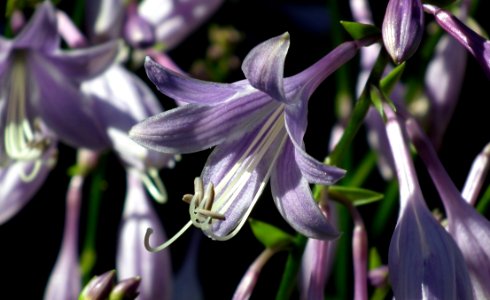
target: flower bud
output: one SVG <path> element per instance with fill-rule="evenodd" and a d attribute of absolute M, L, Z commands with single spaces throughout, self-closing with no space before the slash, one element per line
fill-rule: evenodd
<path fill-rule="evenodd" d="M 102 300 L 107 299 L 112 289 L 114 283 L 115 275 L 115 270 L 110 270 L 99 276 L 94 276 L 83 289 L 81 294 L 78 300 Z"/>
<path fill-rule="evenodd" d="M 422 39 L 424 22 L 423 7 L 420 0 L 390 0 L 387 7 L 382 27 L 383 42 L 387 51 L 395 63 L 400 64 L 412 56 L 417 49 Z"/>

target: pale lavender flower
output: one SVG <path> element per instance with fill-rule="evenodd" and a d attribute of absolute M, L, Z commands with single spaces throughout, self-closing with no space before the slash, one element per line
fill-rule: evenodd
<path fill-rule="evenodd" d="M 447 228 L 461 250 L 467 265 L 474 293 L 476 299 L 490 299 L 490 266 L 490 222 L 465 201 L 445 170 L 429 140 L 428 139 L 413 119 L 409 119 L 406 124 L 408 132 L 420 156 L 424 162 L 439 193 L 445 207 L 448 220 Z"/>
<path fill-rule="evenodd" d="M 132 128 L 129 134 L 134 140 L 151 149 L 172 153 L 186 153 L 199 151 L 217 145 L 207 162 L 202 173 L 202 182 L 196 181 L 196 194 L 184 197 L 190 204 L 191 221 L 184 228 L 193 224 L 202 229 L 205 234 L 214 239 L 225 240 L 235 235 L 243 225 L 270 177 L 273 197 L 279 211 L 294 229 L 307 236 L 320 239 L 329 239 L 337 237 L 338 233 L 323 216 L 312 197 L 308 182 L 330 185 L 343 176 L 344 171 L 317 161 L 304 151 L 303 138 L 307 124 L 307 105 L 309 97 L 320 83 L 330 74 L 353 57 L 360 47 L 373 41 L 353 41 L 342 44 L 311 67 L 294 76 L 283 79 L 284 62 L 289 44 L 289 33 L 268 40 L 254 48 L 245 59 L 242 68 L 247 79 L 230 84 L 223 84 L 196 80 L 168 70 L 147 58 L 145 66 L 149 77 L 161 92 L 177 100 L 191 103 L 150 118 Z"/>
<path fill-rule="evenodd" d="M 465 72 L 467 55 L 465 49 L 453 39 L 445 34 L 438 43 L 435 51 L 434 56 L 427 67 L 425 78 L 425 89 L 430 105 L 428 117 L 431 138 L 436 146 L 441 144 L 443 137 L 458 101 L 464 78 Z"/>
<path fill-rule="evenodd" d="M 171 299 L 172 290 L 172 271 L 169 250 L 164 251 L 160 253 L 151 253 L 146 250 L 143 243 L 146 228 L 150 227 L 155 229 L 154 238 L 161 243 L 166 240 L 165 233 L 157 215 L 148 198 L 142 184 L 138 173 L 133 170 L 128 170 L 127 175 L 127 191 L 119 238 L 116 262 L 119 278 L 124 279 L 136 276 L 141 277 L 140 291 L 139 299 L 143 300 L 162 299 Z"/>
<path fill-rule="evenodd" d="M 234 300 L 245 300 L 249 299 L 255 287 L 257 281 L 264 266 L 269 260 L 279 249 L 266 248 L 255 260 L 250 266 L 247 270 L 245 274 L 242 278 L 232 298 Z"/>
<path fill-rule="evenodd" d="M 41 156 L 41 163 L 17 161 L 9 164 L 0 169 L 0 180 L 1 184 L 0 195 L 0 224 L 7 222 L 23 208 L 35 194 L 43 184 L 49 173 L 55 167 L 57 152 L 55 143 Z"/>
<path fill-rule="evenodd" d="M 82 186 L 84 180 L 82 176 L 78 175 L 71 178 L 67 195 L 66 212 L 64 231 L 61 249 L 54 268 L 49 279 L 44 296 L 44 300 L 56 300 L 77 299 L 81 289 L 81 276 L 78 261 L 78 223 L 80 210 Z"/>
<path fill-rule="evenodd" d="M 328 240 L 308 239 L 302 257 L 301 266 L 298 275 L 298 279 L 300 295 L 300 299 L 307 300 L 324 299 L 325 286 L 332 269 L 333 262 L 334 262 L 337 240 Z M 332 224 L 336 224 L 336 210 L 335 205 L 326 205 L 324 204 L 331 200 L 325 199 L 320 200 L 320 208 L 327 217 L 332 220 Z"/>
<path fill-rule="evenodd" d="M 424 5 L 425 11 L 434 15 L 436 22 L 449 34 L 472 54 L 476 58 L 488 77 L 490 77 L 490 42 L 474 31 L 449 12 L 443 9 L 430 5 Z"/>
<path fill-rule="evenodd" d="M 399 122 L 391 111 L 387 110 L 388 120 L 386 128 L 390 144 L 394 157 L 400 192 L 400 212 L 395 230 L 392 237 L 389 249 L 389 275 L 395 298 L 400 299 L 474 299 L 470 280 L 464 259 L 458 247 L 452 238 L 430 213 L 423 198 L 412 161 Z"/>
<path fill-rule="evenodd" d="M 78 85 L 81 81 L 98 75 L 114 60 L 118 44 L 110 42 L 101 46 L 70 51 L 61 51 L 55 12 L 50 2 L 46 1 L 38 6 L 34 15 L 18 35 L 12 40 L 0 39 L 0 97 L 4 106 L 0 120 L 0 138 L 2 145 L 0 152 L 0 161 L 13 160 L 38 161 L 52 141 L 43 129 L 44 125 L 58 138 L 72 146 L 96 149 L 104 146 L 107 142 L 101 134 L 96 124 L 88 112 L 90 101 L 79 92 Z"/>
<path fill-rule="evenodd" d="M 463 198 L 469 203 L 473 206 L 476 204 L 477 198 L 484 182 L 487 174 L 490 167 L 490 144 L 487 144 L 483 150 L 478 155 L 473 162 L 470 172 L 467 177 L 465 184 L 461 193 Z"/>
<path fill-rule="evenodd" d="M 89 28 L 94 40 L 104 40 L 117 38 L 123 35 L 134 46 L 148 46 L 154 43 L 162 43 L 167 51 L 178 44 L 200 25 L 204 22 L 216 11 L 224 0 L 191 0 L 187 1 L 177 0 L 144 0 L 139 3 L 136 12 L 134 6 L 136 1 L 130 1 L 126 7 L 124 0 L 91 0 L 86 2 L 87 12 L 87 24 L 94 24 Z M 137 40 L 145 42 L 138 45 Z"/>
<path fill-rule="evenodd" d="M 424 27 L 424 16 L 422 2 L 419 0 L 389 0 L 386 10 L 382 26 L 383 41 L 386 49 L 395 63 L 399 64 L 411 57 L 416 51 L 422 39 Z"/>
<path fill-rule="evenodd" d="M 158 176 L 158 169 L 165 167 L 173 167 L 175 163 L 175 155 L 161 153 L 150 150 L 141 146 L 130 139 L 127 133 L 134 124 L 152 115 L 162 112 L 162 108 L 156 97 L 147 85 L 139 78 L 118 64 L 114 64 L 101 75 L 94 79 L 86 81 L 81 86 L 82 91 L 93 99 L 93 112 L 111 143 L 111 147 L 119 156 L 125 165 L 139 172 L 141 178 L 154 198 L 160 202 L 165 202 L 167 197 L 165 188 Z"/>

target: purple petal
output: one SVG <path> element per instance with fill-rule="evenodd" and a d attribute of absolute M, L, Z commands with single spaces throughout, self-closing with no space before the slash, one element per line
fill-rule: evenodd
<path fill-rule="evenodd" d="M 281 131 L 266 150 L 262 157 L 257 158 L 257 145 L 253 146 L 258 134 L 261 130 L 263 126 L 258 126 L 255 130 L 243 136 L 238 140 L 233 142 L 228 142 L 218 145 L 209 157 L 203 170 L 202 175 L 204 184 L 213 183 L 215 187 L 215 203 L 212 208 L 225 216 L 227 220 L 221 221 L 216 221 L 207 233 L 220 237 L 225 236 L 241 226 L 250 213 L 268 180 L 276 158 L 282 150 L 281 146 L 282 140 L 285 136 L 285 130 Z M 229 205 L 226 210 L 219 210 L 225 205 Z M 254 168 L 250 167 L 254 162 L 258 164 Z"/>
<path fill-rule="evenodd" d="M 257 126 L 261 120 L 277 107 L 276 103 L 271 101 L 267 96 L 261 93 L 254 93 L 247 97 L 213 106 L 190 104 L 180 107 L 171 110 L 149 118 L 133 127 L 130 132 L 130 136 L 137 142 L 153 150 L 171 153 L 186 153 L 199 151 L 213 146 L 226 140 L 231 142 Z"/>
<path fill-rule="evenodd" d="M 122 32 L 124 16 L 124 3 L 119 0 L 87 0 L 85 4 L 85 14 L 86 18 L 85 25 L 88 25 L 88 31 L 92 41 L 105 41 L 119 38 Z"/>
<path fill-rule="evenodd" d="M 339 235 L 338 231 L 330 224 L 313 199 L 310 188 L 307 181 L 302 175 L 294 156 L 294 147 L 291 142 L 286 141 L 283 152 L 278 159 L 276 166 L 271 175 L 271 184 L 272 194 L 276 205 L 283 218 L 296 230 L 300 233 L 308 237 L 318 239 L 336 239 Z"/>
<path fill-rule="evenodd" d="M 137 9 L 137 2 L 129 3 L 126 9 L 126 15 L 123 33 L 125 39 L 132 47 L 137 48 L 144 48 L 151 47 L 155 42 L 155 36 L 154 27 L 146 20 L 138 14 Z"/>
<path fill-rule="evenodd" d="M 481 299 L 490 298 L 490 286 L 487 284 L 490 280 L 490 250 L 488 246 L 490 242 L 490 222 L 476 211 L 472 206 L 465 201 L 445 170 L 429 140 L 413 119 L 407 122 L 407 130 L 411 138 L 426 166 L 434 182 L 443 202 L 448 218 L 448 230 L 455 240 L 462 252 L 468 267 L 476 298 Z"/>
<path fill-rule="evenodd" d="M 173 291 L 174 291 L 172 299 L 175 300 L 186 300 L 191 299 L 200 300 L 204 299 L 198 271 L 199 263 L 199 256 L 201 248 L 200 246 L 203 235 L 199 231 L 195 230 L 192 235 L 185 257 L 183 264 L 174 278 L 175 278 Z"/>
<path fill-rule="evenodd" d="M 10 54 L 12 47 L 12 42 L 7 40 L 0 37 L 0 75 L 1 77 L 8 68 L 9 68 L 11 60 L 10 55 Z"/>
<path fill-rule="evenodd" d="M 28 174 L 34 169 L 34 162 L 24 162 L 18 161 L 0 169 L 0 184 L 2 187 L 0 190 L 0 225 L 6 222 L 11 218 L 25 206 L 42 185 L 50 172 L 54 166 L 54 160 L 53 158 L 56 152 L 56 147 L 52 147 L 47 150 L 41 159 L 43 162 L 39 171 L 33 180 L 28 182 L 21 179 L 20 173 Z"/>
<path fill-rule="evenodd" d="M 118 41 L 112 41 L 100 45 L 82 49 L 78 49 L 64 52 L 60 51 L 43 55 L 44 59 L 49 63 L 55 66 L 67 78 L 80 81 L 92 78 L 100 74 L 108 68 L 113 63 L 118 50 Z"/>
<path fill-rule="evenodd" d="M 173 48 L 177 45 L 201 24 L 207 20 L 215 10 L 216 11 L 224 0 L 199 0 L 175 1 L 162 3 L 162 0 L 143 0 L 139 7 L 139 14 L 155 27 L 157 41 L 161 42 L 166 46 L 166 50 Z"/>
<path fill-rule="evenodd" d="M 141 284 L 139 290 L 140 294 L 138 299 L 144 300 L 161 299 L 170 299 L 172 284 L 170 253 L 168 249 L 157 253 L 152 253 L 146 250 L 143 243 L 146 229 L 151 228 L 154 230 L 152 240 L 156 243 L 163 243 L 166 239 L 165 233 L 157 215 L 154 210 L 139 179 L 139 175 L 132 171 L 128 171 L 128 185 L 125 205 L 119 237 L 119 242 L 116 263 L 119 279 L 124 279 L 139 276 L 142 278 Z"/>
<path fill-rule="evenodd" d="M 475 32 L 463 23 L 457 18 L 449 12 L 445 10 L 426 5 L 425 8 L 428 12 L 433 14 L 437 23 L 471 53 L 478 61 L 486 73 L 489 78 L 490 76 L 490 42 Z"/>
<path fill-rule="evenodd" d="M 100 116 L 98 117 L 105 125 L 105 127 L 114 127 L 122 130 L 127 131 L 136 123 L 163 111 L 159 101 L 147 85 L 137 76 L 130 72 L 120 65 L 114 64 L 101 75 L 94 79 L 83 82 L 81 88 L 85 93 L 96 97 L 94 102 L 95 108 L 95 112 Z"/>
<path fill-rule="evenodd" d="M 40 91 L 39 103 L 35 103 L 40 114 L 43 120 L 50 129 L 63 141 L 75 147 L 80 147 L 92 149 L 99 149 L 107 147 L 109 143 L 104 134 L 100 126 L 90 113 L 92 106 L 89 97 L 84 97 L 77 87 L 70 82 L 53 66 L 48 62 L 37 56 L 31 56 L 29 61 Z"/>
<path fill-rule="evenodd" d="M 463 257 L 456 244 L 441 225 L 435 220 L 426 207 L 421 205 L 423 200 L 416 202 L 411 200 L 403 213 L 395 229 L 389 248 L 389 274 L 395 298 L 400 299 L 473 299 L 471 284 Z"/>
<path fill-rule="evenodd" d="M 301 172 L 308 182 L 326 185 L 330 185 L 342 178 L 346 172 L 345 170 L 332 166 L 327 165 L 313 158 L 304 151 L 303 140 L 303 136 L 306 130 L 307 116 L 307 103 L 304 101 L 296 101 L 294 105 L 290 105 L 286 107 L 285 116 L 286 127 L 295 149 L 294 156 Z"/>
<path fill-rule="evenodd" d="M 303 71 L 293 76 L 284 79 L 284 86 L 288 99 L 290 96 L 290 92 L 294 93 L 293 96 L 296 95 L 296 101 L 308 99 L 318 86 L 324 80 L 331 74 L 355 56 L 359 48 L 372 44 L 374 40 L 360 40 L 358 41 L 351 41 L 342 43 L 314 64 Z M 303 89 L 302 93 L 303 97 L 298 97 L 298 89 Z"/>
<path fill-rule="evenodd" d="M 420 0 L 390 0 L 387 6 L 383 22 L 382 29 L 383 41 L 386 49 L 394 61 L 394 62 L 398 64 L 410 58 L 416 51 L 422 39 L 424 27 L 424 16 L 422 4 Z"/>
<path fill-rule="evenodd" d="M 444 35 L 438 43 L 434 57 L 428 65 L 425 78 L 425 89 L 430 102 L 430 113 L 431 118 L 428 118 L 430 123 L 430 135 L 435 145 L 440 145 L 442 141 L 444 134 L 458 102 L 464 78 L 466 63 L 466 53 L 465 49 L 449 36 Z"/>
<path fill-rule="evenodd" d="M 215 104 L 225 102 L 239 97 L 243 93 L 252 93 L 252 88 L 247 92 L 243 85 L 216 83 L 194 79 L 166 68 L 157 63 L 148 56 L 145 61 L 145 67 L 148 77 L 156 86 L 158 90 L 169 97 L 186 103 L 207 104 Z"/>
<path fill-rule="evenodd" d="M 268 94 L 275 100 L 287 103 L 285 95 L 283 83 L 284 64 L 287 52 L 290 44 L 289 34 L 287 32 L 279 36 L 270 39 L 253 48 L 246 57 L 242 65 L 242 69 L 246 77 L 252 86 Z"/>
<path fill-rule="evenodd" d="M 46 51 L 47 52 L 51 52 L 58 48 L 60 43 L 60 38 L 58 34 L 55 10 L 50 1 L 45 1 L 41 4 L 39 4 L 32 18 L 14 40 L 14 48 L 28 48 Z"/>

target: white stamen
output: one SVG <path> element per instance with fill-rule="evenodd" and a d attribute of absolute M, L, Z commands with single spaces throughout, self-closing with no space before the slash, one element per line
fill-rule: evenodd
<path fill-rule="evenodd" d="M 24 60 L 20 54 L 14 57 L 11 72 L 10 80 L 8 84 L 9 88 L 9 93 L 7 103 L 7 110 L 4 139 L 5 149 L 8 156 L 13 159 L 30 161 L 39 159 L 42 155 L 45 149 L 46 144 L 46 140 L 39 135 L 39 129 L 32 126 L 26 113 L 27 97 L 26 92 L 28 87 L 26 83 L 26 73 Z"/>
<path fill-rule="evenodd" d="M 167 196 L 167 192 L 165 187 L 158 174 L 158 170 L 154 168 L 150 168 L 147 172 L 141 175 L 142 180 L 145 186 L 152 197 L 158 202 L 162 204 L 166 202 L 168 197 Z"/>

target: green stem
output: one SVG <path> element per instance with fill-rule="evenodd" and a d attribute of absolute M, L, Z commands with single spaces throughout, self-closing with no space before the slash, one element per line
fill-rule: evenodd
<path fill-rule="evenodd" d="M 355 106 L 346 128 L 340 140 L 326 161 L 327 164 L 336 165 L 338 166 L 343 164 L 344 157 L 351 145 L 357 133 L 363 124 L 366 115 L 370 106 L 371 106 L 370 93 L 371 85 L 379 86 L 379 82 L 388 61 L 388 57 L 385 51 L 381 51 L 372 70 L 362 93 Z"/>
<path fill-rule="evenodd" d="M 380 201 L 380 205 L 378 209 L 375 214 L 375 217 L 372 223 L 372 231 L 377 237 L 381 234 L 383 230 L 386 226 L 386 222 L 387 222 L 393 211 L 397 203 L 398 191 L 398 184 L 396 180 L 392 180 L 387 187 L 384 196 L 384 200 Z"/>
<path fill-rule="evenodd" d="M 294 290 L 298 272 L 301 264 L 302 256 L 305 246 L 306 246 L 307 238 L 297 233 L 296 240 L 298 242 L 294 243 L 299 246 L 293 248 L 290 252 L 288 256 L 284 271 L 278 291 L 276 296 L 276 300 L 286 300 L 291 299 L 291 295 Z"/>
<path fill-rule="evenodd" d="M 80 261 L 83 284 L 85 285 L 92 277 L 92 271 L 96 261 L 96 236 L 98 223 L 98 219 L 102 194 L 106 184 L 104 180 L 106 168 L 106 156 L 102 156 L 99 164 L 92 179 L 90 193 L 90 198 L 88 208 L 88 215 L 87 228 L 82 252 Z"/>
<path fill-rule="evenodd" d="M 490 185 L 485 191 L 482 197 L 478 203 L 477 207 L 477 211 L 481 213 L 482 214 L 484 214 L 490 204 Z"/>

